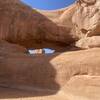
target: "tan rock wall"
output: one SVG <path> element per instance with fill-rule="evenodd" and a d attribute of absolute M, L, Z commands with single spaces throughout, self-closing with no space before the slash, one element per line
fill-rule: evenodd
<path fill-rule="evenodd" d="M 93 1 L 89 0 L 90 1 L 86 0 L 78 0 L 77 5 L 77 9 L 73 17 L 73 22 L 75 27 L 76 35 L 80 38 L 84 37 L 87 33 L 87 36 L 99 35 L 100 33 L 100 1 L 98 0 L 91 0 Z"/>

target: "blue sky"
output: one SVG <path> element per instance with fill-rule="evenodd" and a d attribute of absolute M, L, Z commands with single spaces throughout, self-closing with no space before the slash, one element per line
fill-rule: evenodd
<path fill-rule="evenodd" d="M 43 9 L 44 10 L 53 10 L 63 8 L 73 3 L 75 0 L 22 0 L 23 2 L 29 5 L 33 8 Z"/>
<path fill-rule="evenodd" d="M 48 48 L 43 48 L 43 49 L 45 52 L 45 54 L 51 54 L 55 52 L 55 50 Z M 35 54 L 35 50 L 34 52 L 35 49 L 30 49 L 29 52 L 31 54 Z"/>

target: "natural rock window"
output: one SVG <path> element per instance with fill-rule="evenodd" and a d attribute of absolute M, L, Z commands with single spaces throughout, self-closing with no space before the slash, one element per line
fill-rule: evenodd
<path fill-rule="evenodd" d="M 42 49 L 30 49 L 28 50 L 29 54 L 34 54 L 32 55 L 37 54 L 52 54 L 56 51 L 55 50 L 48 48 L 44 48 Z"/>

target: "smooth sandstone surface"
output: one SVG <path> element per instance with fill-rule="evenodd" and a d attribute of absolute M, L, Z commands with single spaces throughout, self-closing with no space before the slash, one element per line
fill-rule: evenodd
<path fill-rule="evenodd" d="M 1 50 L 0 51 L 0 73 L 0 84 L 1 90 L 5 91 L 7 92 L 1 92 L 0 98 L 3 99 L 11 99 L 23 98 L 23 100 L 29 98 L 35 100 L 35 99 L 39 100 L 43 99 L 43 100 L 47 99 L 56 100 L 60 100 L 60 99 L 64 100 L 68 99 L 69 100 L 73 100 L 73 98 L 75 98 L 74 100 L 81 100 L 79 99 L 86 100 L 99 100 L 100 97 L 99 92 L 100 94 L 100 89 L 99 85 L 100 81 L 100 68 L 99 64 L 100 60 L 100 55 L 99 57 L 100 49 L 98 48 L 93 48 L 95 49 L 84 50 L 71 52 L 67 52 L 59 54 L 59 53 L 51 55 L 41 55 L 33 56 L 27 55 L 23 53 L 19 53 L 13 52 L 15 53 L 5 52 Z"/>

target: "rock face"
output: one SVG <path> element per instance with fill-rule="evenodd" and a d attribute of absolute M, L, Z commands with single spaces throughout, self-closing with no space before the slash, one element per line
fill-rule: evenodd
<path fill-rule="evenodd" d="M 78 38 L 82 38 L 86 35 L 89 36 L 100 35 L 100 0 L 78 0 L 77 3 L 77 10 L 76 10 L 74 15 L 73 16 L 73 20 L 74 26 L 76 33 L 76 34 Z"/>
<path fill-rule="evenodd" d="M 0 43 L 1 52 L 2 51 L 12 53 L 27 53 L 28 52 L 26 48 L 19 45 L 9 43 L 5 41 L 1 40 Z"/>
<path fill-rule="evenodd" d="M 100 36 L 91 36 L 93 37 L 89 37 L 83 38 L 76 42 L 76 46 L 84 49 L 98 47 L 100 47 Z"/>
<path fill-rule="evenodd" d="M 59 25 L 54 22 L 41 13 L 37 10 L 37 11 L 32 9 L 28 6 L 24 4 L 19 0 L 16 0 L 8 2 L 10 0 L 0 0 L 0 39 L 6 40 L 12 43 L 17 43 L 24 46 L 28 48 L 32 47 L 37 48 L 41 46 L 41 47 L 45 47 L 47 44 L 47 47 L 53 47 L 51 46 L 54 45 L 55 45 L 63 43 L 67 44 L 71 43 L 75 40 L 72 36 L 71 31 L 71 27 L 67 27 L 62 25 Z"/>
<path fill-rule="evenodd" d="M 77 0 L 77 2 L 68 8 L 60 10 L 48 12 L 46 11 L 34 10 L 28 6 L 24 4 L 19 0 L 0 0 L 0 99 L 7 99 L 11 100 L 12 99 L 16 100 L 16 98 L 20 98 L 24 100 L 30 99 L 31 100 L 100 100 L 100 42 L 100 37 L 99 35 L 100 31 L 100 0 Z M 42 54 L 40 55 L 32 55 L 28 54 L 27 48 L 36 48 L 36 53 L 42 53 L 43 47 L 58 48 L 59 51 L 62 48 L 67 46 L 71 50 L 75 45 L 80 48 L 85 49 L 90 48 L 87 50 L 70 51 L 64 52 L 59 52 L 49 55 Z M 24 92 L 27 91 L 27 93 Z M 16 91 L 17 88 L 17 93 Z"/>
<path fill-rule="evenodd" d="M 100 70 L 99 66 L 100 58 L 100 49 L 98 48 L 87 50 L 77 51 L 73 52 L 69 52 L 59 53 L 51 55 L 47 55 L 33 56 L 33 57 L 24 53 L 14 52 L 11 53 L 10 51 L 6 51 L 5 53 L 1 46 L 0 49 L 0 86 L 3 87 L 15 88 L 20 89 L 34 91 L 38 91 L 34 94 L 33 92 L 34 97 L 38 92 L 40 93 L 39 96 L 44 95 L 49 95 L 57 93 L 59 90 L 59 93 L 55 96 L 61 96 L 63 100 L 70 98 L 70 100 L 73 100 L 73 96 L 75 98 L 77 98 L 77 100 L 80 100 L 80 98 L 86 98 L 86 100 L 90 100 L 91 96 L 92 96 L 92 100 L 99 100 L 100 97 L 99 93 L 100 89 L 99 82 L 100 84 Z M 43 90 L 47 91 L 43 95 Z M 34 100 L 35 99 L 36 100 L 36 97 L 32 99 Z M 57 100 L 61 100 L 59 99 L 54 99 Z M 45 96 L 45 98 L 44 100 L 47 98 Z M 9 44 L 8 48 L 10 46 Z M 65 93 L 66 95 L 66 96 L 64 95 Z M 6 99 L 8 98 L 6 97 L 5 97 Z M 12 50 L 13 51 L 13 47 Z"/>

